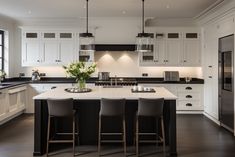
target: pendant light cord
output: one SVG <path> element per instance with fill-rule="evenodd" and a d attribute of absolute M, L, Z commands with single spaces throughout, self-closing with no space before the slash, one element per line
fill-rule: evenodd
<path fill-rule="evenodd" d="M 88 33 L 88 0 L 86 0 L 87 4 L 86 5 L 86 33 Z"/>
<path fill-rule="evenodd" d="M 142 0 L 142 33 L 144 33 L 144 0 Z"/>

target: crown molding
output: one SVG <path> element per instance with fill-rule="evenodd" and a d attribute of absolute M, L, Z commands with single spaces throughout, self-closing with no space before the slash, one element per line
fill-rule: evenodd
<path fill-rule="evenodd" d="M 201 26 L 214 21 L 219 18 L 223 17 L 234 12 L 235 8 L 235 1 L 233 0 L 223 0 L 223 2 L 222 0 L 220 4 L 219 2 L 215 3 L 218 4 L 213 6 L 215 7 L 213 7 L 206 12 L 204 12 L 204 14 L 195 18 L 195 20 L 197 23 L 197 24 Z"/>

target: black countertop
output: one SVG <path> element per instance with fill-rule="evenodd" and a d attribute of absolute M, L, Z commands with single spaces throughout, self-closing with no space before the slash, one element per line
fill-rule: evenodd
<path fill-rule="evenodd" d="M 5 79 L 2 83 L 3 86 L 0 85 L 0 89 L 3 89 L 12 87 L 25 84 L 30 84 L 28 83 L 35 84 L 41 84 L 46 83 L 44 84 L 53 83 L 72 83 L 76 83 L 75 79 L 74 78 L 58 77 L 44 77 L 39 81 L 32 81 L 30 77 L 25 77 L 21 78 L 9 78 Z M 125 79 L 134 79 L 140 84 L 204 84 L 204 80 L 202 79 L 196 78 L 192 78 L 192 81 L 188 82 L 190 83 L 185 82 L 185 80 L 184 78 L 180 78 L 180 81 L 174 82 L 165 82 L 163 78 L 143 77 L 122 77 Z M 97 77 L 92 77 L 87 80 L 86 83 L 94 83 L 99 80 L 98 79 Z"/>

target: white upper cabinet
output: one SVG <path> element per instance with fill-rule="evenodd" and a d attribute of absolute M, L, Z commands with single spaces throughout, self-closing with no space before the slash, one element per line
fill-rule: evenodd
<path fill-rule="evenodd" d="M 39 31 L 29 31 L 25 30 L 27 31 L 23 31 L 22 38 L 22 66 L 27 66 L 56 65 L 64 65 L 72 62 L 76 60 L 76 47 L 79 47 L 78 42 L 75 36 L 75 33 L 71 31 L 49 31 L 51 30 L 45 31 L 47 30 Z"/>
<path fill-rule="evenodd" d="M 65 64 L 70 63 L 76 60 L 75 57 L 75 46 L 74 41 L 65 40 L 67 41 L 62 40 L 64 41 L 60 41 L 59 44 L 58 62 L 64 65 Z"/>
<path fill-rule="evenodd" d="M 155 53 L 154 57 L 154 61 L 155 65 L 160 65 L 165 64 L 164 60 L 165 60 L 166 43 L 165 40 L 157 39 L 156 40 L 154 47 Z"/>
<path fill-rule="evenodd" d="M 181 57 L 181 61 L 180 61 L 182 65 L 187 66 L 201 66 L 201 44 L 200 35 L 201 34 L 193 32 L 195 33 L 186 33 L 184 34 L 183 49 Z"/>
<path fill-rule="evenodd" d="M 41 61 L 45 64 L 56 64 L 58 60 L 58 42 L 56 41 L 43 41 L 42 44 L 43 60 Z"/>
<path fill-rule="evenodd" d="M 177 66 L 196 67 L 201 66 L 201 44 L 200 33 L 197 32 L 199 31 L 189 31 L 185 30 L 184 32 L 182 31 L 168 31 L 170 30 L 166 31 L 162 33 L 155 33 L 155 35 L 154 52 L 144 53 L 140 53 L 139 55 L 140 59 L 139 57 L 140 66 Z"/>
<path fill-rule="evenodd" d="M 40 46 L 40 42 L 36 41 L 22 41 L 22 65 L 28 66 L 29 65 L 36 65 L 40 64 L 41 60 Z"/>
<path fill-rule="evenodd" d="M 180 54 L 182 50 L 182 42 L 180 40 L 168 39 L 166 42 L 166 47 L 165 58 L 164 63 L 165 61 L 165 65 L 170 66 L 178 66 L 180 62 L 179 59 L 180 61 Z"/>

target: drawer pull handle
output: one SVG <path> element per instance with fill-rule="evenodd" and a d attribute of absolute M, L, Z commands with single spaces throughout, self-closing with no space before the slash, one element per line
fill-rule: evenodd
<path fill-rule="evenodd" d="M 191 95 L 187 95 L 186 98 L 192 98 L 192 96 Z"/>
<path fill-rule="evenodd" d="M 191 103 L 187 103 L 186 106 L 192 106 L 192 104 Z"/>
<path fill-rule="evenodd" d="M 188 90 L 192 90 L 192 87 L 187 87 L 184 89 Z"/>

